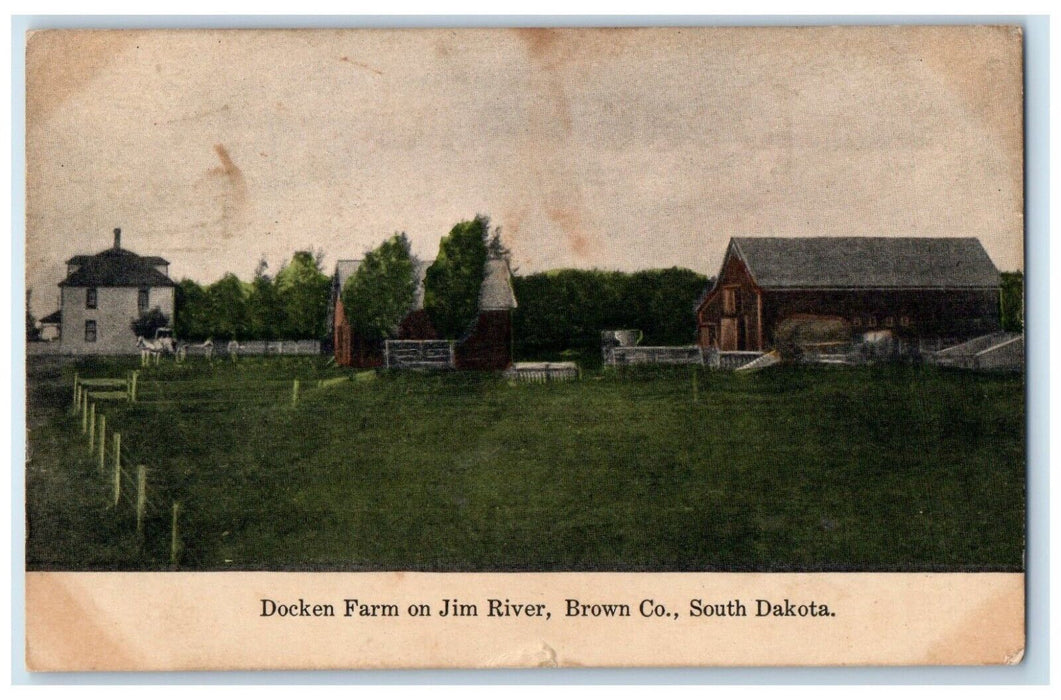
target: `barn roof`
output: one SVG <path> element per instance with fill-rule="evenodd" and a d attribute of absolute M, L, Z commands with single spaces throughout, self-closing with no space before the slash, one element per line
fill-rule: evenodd
<path fill-rule="evenodd" d="M 516 308 L 517 304 L 511 280 L 511 272 L 507 261 L 503 259 L 493 258 L 487 260 L 484 279 L 480 289 L 479 311 L 507 310 Z"/>
<path fill-rule="evenodd" d="M 362 262 L 361 260 L 343 259 L 336 262 L 336 269 L 333 278 L 333 286 L 340 292 L 350 276 L 354 274 Z"/>
<path fill-rule="evenodd" d="M 341 293 L 346 281 L 354 274 L 360 266 L 362 260 L 345 259 L 337 261 L 335 272 L 333 276 L 332 297 L 332 306 Z M 423 309 L 424 299 L 424 281 L 427 269 L 435 261 L 414 259 L 414 278 L 416 287 L 413 310 Z"/>
<path fill-rule="evenodd" d="M 757 284 L 764 288 L 800 289 L 813 288 L 860 288 L 883 289 L 908 288 L 997 288 L 1000 281 L 999 272 L 977 238 L 878 237 L 810 237 L 806 238 L 736 237 L 731 239 L 731 245 L 746 265 Z"/>
<path fill-rule="evenodd" d="M 110 248 L 95 255 L 79 255 L 69 259 L 68 264 L 80 265 L 77 269 L 69 274 L 59 286 L 74 287 L 99 287 L 142 286 L 157 287 L 176 286 L 168 276 L 156 270 L 155 265 L 168 264 L 164 259 L 157 257 L 143 257 L 122 248 Z"/>
<path fill-rule="evenodd" d="M 422 260 L 416 259 L 414 262 L 414 276 L 416 285 L 413 311 L 424 309 L 426 271 L 433 264 L 434 260 Z"/>

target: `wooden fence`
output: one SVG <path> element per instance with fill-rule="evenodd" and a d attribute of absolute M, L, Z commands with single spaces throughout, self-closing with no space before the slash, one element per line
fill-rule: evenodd
<path fill-rule="evenodd" d="M 704 363 L 702 349 L 698 346 L 618 346 L 605 349 L 605 364 L 610 366 L 623 365 L 648 364 L 683 365 L 695 364 L 699 365 Z"/>
<path fill-rule="evenodd" d="M 384 365 L 388 368 L 415 369 L 452 369 L 455 365 L 454 341 L 446 340 L 386 340 L 384 350 Z"/>
<path fill-rule="evenodd" d="M 735 370 L 754 361 L 765 353 L 758 351 L 716 351 L 708 353 L 707 363 L 711 368 L 729 371 Z"/>

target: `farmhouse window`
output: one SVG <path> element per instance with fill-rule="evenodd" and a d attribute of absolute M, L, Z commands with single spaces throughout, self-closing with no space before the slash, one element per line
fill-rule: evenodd
<path fill-rule="evenodd" d="M 86 291 L 86 309 L 96 309 L 98 303 L 97 288 L 88 288 Z"/>
<path fill-rule="evenodd" d="M 142 314 L 147 311 L 149 303 L 149 289 L 140 289 L 138 292 L 137 306 L 139 314 Z"/>
<path fill-rule="evenodd" d="M 85 323 L 85 342 L 96 342 L 97 338 L 97 325 L 95 320 L 87 320 Z"/>
<path fill-rule="evenodd" d="M 740 301 L 739 287 L 727 287 L 723 289 L 723 313 L 729 315 L 736 314 Z"/>

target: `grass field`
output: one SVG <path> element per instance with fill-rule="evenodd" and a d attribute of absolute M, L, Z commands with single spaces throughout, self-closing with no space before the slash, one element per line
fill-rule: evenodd
<path fill-rule="evenodd" d="M 148 466 L 148 510 L 143 540 L 135 535 L 134 485 L 126 476 L 118 509 L 108 508 L 112 477 L 98 468 L 71 408 L 72 376 L 122 376 L 136 361 L 91 361 L 61 365 L 31 358 L 28 377 L 27 560 L 28 569 L 157 570 L 169 569 L 171 503 L 179 501 L 180 568 L 204 570 L 724 570 L 735 571 L 888 570 L 1022 570 L 1024 533 L 1024 386 L 1022 376 L 978 374 L 915 366 L 844 368 L 783 366 L 746 376 L 698 371 L 695 401 L 691 368 L 586 374 L 578 383 L 510 386 L 496 374 L 362 374 L 326 367 L 321 359 L 255 358 L 152 368 L 141 374 L 139 403 L 100 404 L 108 429 L 122 432 L 125 467 Z M 291 406 L 292 379 L 301 381 L 299 405 Z M 318 379 L 354 377 L 319 389 Z"/>

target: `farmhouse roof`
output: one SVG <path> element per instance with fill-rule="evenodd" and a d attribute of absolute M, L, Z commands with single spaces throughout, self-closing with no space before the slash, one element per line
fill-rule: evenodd
<path fill-rule="evenodd" d="M 159 256 L 140 256 L 141 259 L 152 265 L 170 265 L 169 261 Z M 65 262 L 68 264 L 82 265 L 96 256 L 89 255 L 75 255 Z"/>
<path fill-rule="evenodd" d="M 480 289 L 479 311 L 509 310 L 518 307 L 511 281 L 511 272 L 507 260 L 500 258 L 487 259 L 484 279 Z"/>
<path fill-rule="evenodd" d="M 1000 281 L 999 272 L 977 238 L 880 237 L 810 237 L 806 238 L 736 237 L 731 239 L 731 245 L 746 265 L 757 284 L 764 288 L 798 289 L 817 288 L 856 288 L 883 289 L 906 288 L 996 288 Z"/>
<path fill-rule="evenodd" d="M 113 247 L 94 255 L 80 255 L 72 257 L 66 263 L 80 266 L 61 281 L 60 286 L 73 287 L 111 287 L 134 286 L 162 287 L 175 286 L 174 282 L 166 275 L 156 269 L 155 265 L 169 265 L 168 261 L 156 256 L 142 257 L 128 250 L 117 247 Z"/>

